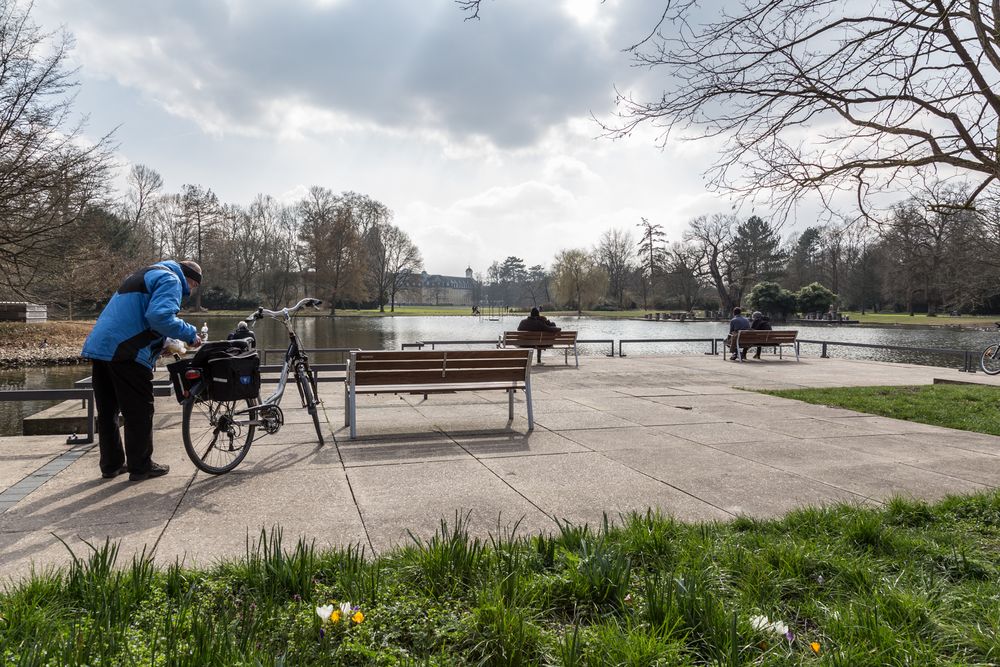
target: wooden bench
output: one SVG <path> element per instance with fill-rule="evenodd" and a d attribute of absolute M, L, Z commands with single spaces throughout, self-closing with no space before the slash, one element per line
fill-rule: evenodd
<path fill-rule="evenodd" d="M 781 351 L 783 346 L 789 346 L 793 348 L 797 361 L 799 361 L 799 349 L 796 341 L 798 330 L 742 330 L 735 333 L 737 354 L 740 361 L 746 361 L 742 350 L 752 347 L 766 347 L 777 348 L 780 360 L 782 356 Z M 727 354 L 723 354 L 724 360 Z"/>
<path fill-rule="evenodd" d="M 345 426 L 349 426 L 351 439 L 356 438 L 356 426 L 357 398 L 358 394 L 399 393 L 422 394 L 498 390 L 508 392 L 508 420 L 514 420 L 513 395 L 518 389 L 525 392 L 529 431 L 533 429 L 533 413 L 531 395 L 530 373 L 532 350 L 496 350 L 485 351 L 351 351 L 345 386 Z"/>
<path fill-rule="evenodd" d="M 533 331 L 505 331 L 499 341 L 499 348 L 506 348 L 512 347 L 521 348 L 530 348 L 539 350 L 546 349 L 564 349 L 564 361 L 568 366 L 568 353 L 571 349 L 574 353 L 576 368 L 579 366 L 577 343 L 577 331 L 564 331 L 557 332 Z"/>

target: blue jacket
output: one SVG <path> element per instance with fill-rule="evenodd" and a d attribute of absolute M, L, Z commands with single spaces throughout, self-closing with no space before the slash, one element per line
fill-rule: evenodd
<path fill-rule="evenodd" d="M 127 277 L 105 307 L 84 344 L 82 354 L 85 358 L 108 361 L 134 361 L 152 369 L 162 349 L 164 337 L 170 337 L 192 344 L 197 336 L 196 328 L 177 317 L 182 298 L 191 293 L 179 264 L 166 260 L 139 270 Z"/>
<path fill-rule="evenodd" d="M 751 329 L 751 323 L 747 318 L 741 315 L 739 315 L 732 318 L 730 322 L 730 333 L 737 331 Z"/>

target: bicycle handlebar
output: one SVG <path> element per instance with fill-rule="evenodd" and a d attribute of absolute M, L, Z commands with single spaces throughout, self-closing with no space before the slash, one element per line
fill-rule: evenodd
<path fill-rule="evenodd" d="M 301 300 L 294 306 L 290 308 L 287 307 L 277 311 L 267 309 L 260 307 L 245 320 L 249 325 L 264 317 L 270 317 L 276 319 L 283 319 L 287 320 L 300 310 L 305 307 L 311 306 L 318 310 L 323 300 L 307 297 Z"/>

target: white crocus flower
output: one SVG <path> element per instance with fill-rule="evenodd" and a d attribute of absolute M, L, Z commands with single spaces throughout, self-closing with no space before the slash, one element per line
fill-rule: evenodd
<path fill-rule="evenodd" d="M 350 617 L 353 611 L 352 606 L 350 602 L 342 602 L 339 608 L 341 612 L 342 617 L 346 619 Z"/>
<path fill-rule="evenodd" d="M 789 630 L 788 625 L 780 621 L 771 621 L 768 617 L 760 615 L 755 615 L 750 617 L 751 626 L 756 630 L 761 631 L 768 631 L 780 636 L 786 636 Z"/>
<path fill-rule="evenodd" d="M 331 603 L 330 605 L 320 606 L 316 608 L 316 613 L 320 618 L 323 623 L 327 623 L 334 610 L 334 607 Z"/>

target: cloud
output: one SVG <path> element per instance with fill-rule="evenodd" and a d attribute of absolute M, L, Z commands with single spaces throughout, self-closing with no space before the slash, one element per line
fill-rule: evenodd
<path fill-rule="evenodd" d="M 459 146 L 486 142 L 505 149 L 533 145 L 552 127 L 572 118 L 610 110 L 614 84 L 632 76 L 619 47 L 628 40 L 622 35 L 606 36 L 615 25 L 630 26 L 629 14 L 590 0 L 566 0 L 561 4 L 514 0 L 491 3 L 488 14 L 481 21 L 467 21 L 452 0 L 383 0 L 375 12 L 368 0 L 227 0 L 223 3 L 180 0 L 159 3 L 118 0 L 84 3 L 67 0 L 38 0 L 42 20 L 64 22 L 77 41 L 76 55 L 89 76 L 102 76 L 139 90 L 175 115 L 197 122 L 207 133 L 299 136 L 307 134 L 384 130 L 433 133 Z"/>

